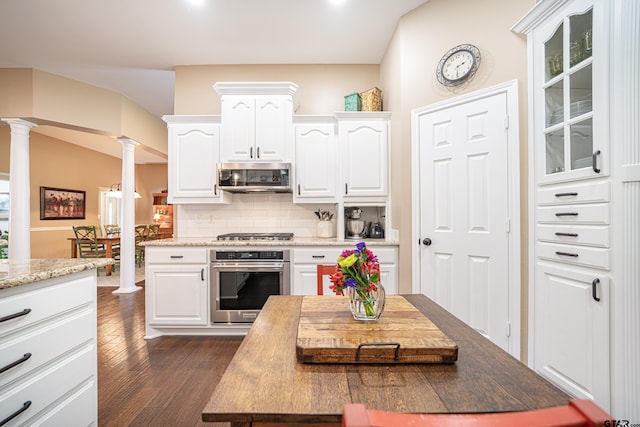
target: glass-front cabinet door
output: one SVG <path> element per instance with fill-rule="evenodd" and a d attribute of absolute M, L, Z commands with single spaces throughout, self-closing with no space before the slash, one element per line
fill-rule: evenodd
<path fill-rule="evenodd" d="M 548 24 L 546 30 L 539 33 L 537 51 L 536 92 L 539 96 L 536 109 L 536 136 L 538 149 L 536 165 L 539 182 L 552 182 L 600 176 L 604 173 L 604 162 L 606 135 L 599 135 L 596 128 L 601 118 L 594 115 L 594 100 L 599 89 L 594 88 L 595 77 L 594 68 L 597 62 L 593 36 L 599 36 L 594 30 L 593 7 L 588 1 L 572 4 L 572 10 L 564 14 L 555 21 Z M 605 81 L 597 83 L 604 85 Z"/>

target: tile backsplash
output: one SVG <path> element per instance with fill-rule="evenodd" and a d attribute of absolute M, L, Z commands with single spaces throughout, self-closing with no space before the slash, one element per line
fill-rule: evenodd
<path fill-rule="evenodd" d="M 292 200 L 292 194 L 260 193 L 252 194 L 233 194 L 233 203 L 226 205 L 213 204 L 209 205 L 175 205 L 174 211 L 177 207 L 176 219 L 177 231 L 176 236 L 183 238 L 197 237 L 214 238 L 220 234 L 236 232 L 293 232 L 296 237 L 311 237 L 316 236 L 317 218 L 314 213 L 317 209 L 328 210 L 335 212 L 336 206 L 331 204 L 294 204 Z"/>

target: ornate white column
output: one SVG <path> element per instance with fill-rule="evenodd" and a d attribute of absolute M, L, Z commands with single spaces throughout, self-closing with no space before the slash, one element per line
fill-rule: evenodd
<path fill-rule="evenodd" d="M 29 138 L 30 128 L 38 126 L 36 124 L 17 118 L 2 118 L 2 120 L 10 125 L 11 131 L 10 154 L 10 190 L 9 227 L 9 247 L 8 257 L 10 261 L 25 261 L 31 258 L 30 246 L 30 169 Z"/>
<path fill-rule="evenodd" d="M 135 285 L 135 207 L 134 203 L 135 179 L 135 147 L 140 143 L 128 138 L 122 137 L 117 139 L 122 145 L 123 149 L 122 154 L 122 215 L 120 251 L 120 287 L 112 293 L 116 294 L 137 292 L 143 288 Z"/>

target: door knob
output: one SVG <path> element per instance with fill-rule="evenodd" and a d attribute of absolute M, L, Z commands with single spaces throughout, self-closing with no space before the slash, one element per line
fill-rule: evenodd
<path fill-rule="evenodd" d="M 423 245 L 428 246 L 429 246 L 433 243 L 432 242 L 430 238 L 424 238 L 422 241 Z"/>

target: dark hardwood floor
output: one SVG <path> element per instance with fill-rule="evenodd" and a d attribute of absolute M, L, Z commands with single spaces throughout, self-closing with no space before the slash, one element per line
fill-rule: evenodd
<path fill-rule="evenodd" d="M 149 340 L 144 340 L 144 290 L 131 294 L 112 295 L 114 288 L 100 287 L 98 291 L 98 386 L 99 426 L 169 426 L 173 427 L 192 426 L 229 426 L 225 423 L 202 423 L 201 412 L 226 368 L 241 342 L 242 337 L 162 337 Z"/>

